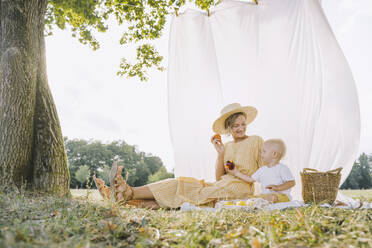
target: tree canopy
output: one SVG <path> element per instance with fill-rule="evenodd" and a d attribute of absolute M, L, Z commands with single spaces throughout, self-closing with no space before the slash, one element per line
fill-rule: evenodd
<path fill-rule="evenodd" d="M 104 32 L 109 28 L 108 21 L 115 20 L 117 24 L 122 26 L 124 30 L 119 42 L 123 45 L 131 43 L 137 44 L 137 55 L 135 63 L 128 61 L 124 56 L 120 64 L 120 68 L 117 74 L 122 76 L 137 77 L 144 81 L 148 80 L 147 73 L 148 68 L 154 67 L 159 70 L 165 70 L 161 63 L 163 59 L 154 46 L 153 41 L 162 35 L 168 14 L 176 12 L 187 0 L 84 0 L 49 0 L 45 20 L 46 27 L 45 32 L 46 35 L 51 35 L 54 27 L 56 26 L 61 29 L 71 28 L 73 36 L 77 38 L 82 44 L 87 44 L 96 51 L 101 45 L 94 35 L 95 32 Z M 221 2 L 217 0 L 194 0 L 196 6 L 203 10 L 207 10 L 211 7 Z"/>
<path fill-rule="evenodd" d="M 159 180 L 175 176 L 171 173 L 167 172 L 160 158 L 151 154 L 147 154 L 138 150 L 135 146 L 129 145 L 123 141 L 116 141 L 106 144 L 96 140 L 89 141 L 81 139 L 74 139 L 70 140 L 65 137 L 64 140 L 68 159 L 69 169 L 71 177 L 70 187 L 74 188 L 81 185 L 87 177 L 89 171 L 90 181 L 94 174 L 103 179 L 107 185 L 109 172 L 114 159 L 119 159 L 119 165 L 124 166 L 123 173 L 124 177 L 128 171 L 129 176 L 128 183 L 133 186 L 139 186 L 147 184 L 151 175 L 157 174 L 159 176 L 153 177 L 152 181 Z M 87 167 L 82 172 L 81 169 Z"/>
<path fill-rule="evenodd" d="M 81 187 L 82 185 L 82 184 L 88 180 L 90 176 L 90 171 L 88 166 L 86 165 L 84 165 L 80 167 L 79 168 L 76 172 L 75 175 L 76 180 L 80 183 Z"/>
<path fill-rule="evenodd" d="M 341 189 L 368 189 L 372 188 L 372 157 L 367 155 L 364 153 L 362 154 L 361 154 L 358 160 L 354 164 L 350 173 L 348 177 L 345 181 L 341 186 Z"/>
<path fill-rule="evenodd" d="M 157 172 L 152 175 L 149 176 L 148 183 L 151 183 L 162 180 L 169 178 L 173 178 L 175 174 L 167 172 L 165 167 L 161 167 Z"/>
<path fill-rule="evenodd" d="M 1 59 L 0 68 L 0 130 L 0 166 L 4 169 L 0 170 L 0 180 L 3 185 L 7 185 L 10 191 L 25 184 L 31 189 L 53 194 L 64 195 L 69 194 L 70 174 L 67 167 L 67 159 L 58 115 L 48 83 L 46 66 L 45 35 L 52 35 L 54 28 L 70 29 L 73 35 L 82 43 L 89 45 L 94 51 L 100 47 L 100 42 L 94 37 L 99 32 L 105 32 L 111 24 L 116 23 L 124 29 L 119 41 L 122 45 L 133 43 L 137 45 L 137 56 L 134 62 L 128 60 L 124 56 L 118 68 L 118 75 L 125 75 L 129 77 L 137 77 L 144 81 L 148 78 L 147 72 L 149 68 L 154 67 L 159 70 L 165 69 L 161 64 L 162 58 L 154 46 L 153 41 L 161 36 L 169 14 L 176 11 L 185 4 L 185 0 L 31 0 L 1 0 L 0 5 L 0 55 Z M 218 2 L 214 0 L 194 0 L 196 5 L 205 10 Z M 151 170 L 145 167 L 146 160 L 139 160 L 135 170 L 146 174 Z M 140 181 L 147 177 L 130 177 L 134 180 Z M 95 166 L 97 161 L 91 161 L 90 167 Z M 100 144 L 92 144 L 92 148 Z"/>

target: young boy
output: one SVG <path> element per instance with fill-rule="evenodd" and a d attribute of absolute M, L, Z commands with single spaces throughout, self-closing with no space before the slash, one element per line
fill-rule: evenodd
<path fill-rule="evenodd" d="M 272 139 L 264 142 L 262 146 L 262 151 L 261 155 L 264 166 L 258 169 L 252 176 L 248 176 L 243 174 L 235 168 L 231 172 L 237 177 L 247 182 L 257 182 L 261 183 L 261 187 L 262 191 L 259 197 L 274 203 L 279 202 L 286 202 L 291 201 L 290 190 L 295 184 L 295 180 L 291 172 L 287 166 L 283 164 L 279 163 L 284 156 L 286 152 L 286 148 L 284 142 L 279 139 Z"/>

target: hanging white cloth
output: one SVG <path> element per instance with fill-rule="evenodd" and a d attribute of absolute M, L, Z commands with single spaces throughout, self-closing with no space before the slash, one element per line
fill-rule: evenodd
<path fill-rule="evenodd" d="M 233 102 L 256 107 L 258 111 L 257 119 L 247 127 L 247 135 L 259 135 L 265 139 L 280 138 L 284 140 L 287 146 L 287 154 L 282 162 L 288 165 L 295 176 L 297 184 L 292 192 L 296 200 L 300 197 L 301 187 L 300 171 L 307 166 L 322 171 L 343 167 L 342 182 L 347 177 L 357 156 L 360 136 L 360 119 L 357 93 L 350 69 L 326 19 L 319 0 L 261 0 L 258 5 L 234 1 L 225 1 L 212 10 L 210 15 L 194 10 L 188 10 L 173 18 L 170 32 L 168 85 L 170 130 L 175 154 L 175 176 L 189 176 L 215 182 L 214 168 L 217 155 L 210 141 L 212 134 L 212 123 L 217 118 L 222 107 Z"/>

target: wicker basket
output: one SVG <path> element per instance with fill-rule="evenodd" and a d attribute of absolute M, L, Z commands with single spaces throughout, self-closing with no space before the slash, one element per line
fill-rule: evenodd
<path fill-rule="evenodd" d="M 304 168 L 301 173 L 302 185 L 302 193 L 303 199 L 305 203 L 327 203 L 332 204 L 336 199 L 341 177 L 341 173 L 342 168 L 335 169 L 325 172 L 320 172 L 314 169 Z"/>

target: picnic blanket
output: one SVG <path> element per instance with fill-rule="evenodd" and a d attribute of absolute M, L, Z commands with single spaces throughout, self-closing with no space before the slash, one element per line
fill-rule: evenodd
<path fill-rule="evenodd" d="M 216 203 L 214 208 L 208 207 L 200 207 L 190 203 L 186 202 L 181 205 L 181 211 L 190 211 L 199 210 L 210 211 L 214 212 L 222 209 L 239 210 L 251 211 L 254 210 L 267 210 L 265 211 L 280 210 L 290 208 L 296 208 L 310 206 L 310 204 L 305 204 L 304 202 L 295 200 L 294 201 L 278 203 L 271 203 L 263 199 L 259 198 L 253 198 L 249 199 L 240 199 L 225 201 L 226 200 L 219 201 Z M 372 202 L 362 202 L 358 199 L 353 199 L 349 197 L 341 196 L 333 205 L 327 204 L 329 203 L 318 205 L 321 207 L 331 207 L 349 209 L 372 209 Z"/>

